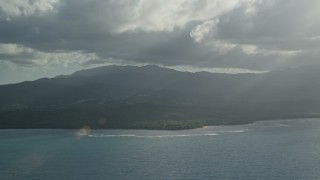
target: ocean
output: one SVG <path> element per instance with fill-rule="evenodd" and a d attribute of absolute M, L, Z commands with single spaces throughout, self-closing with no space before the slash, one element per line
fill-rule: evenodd
<path fill-rule="evenodd" d="M 170 131 L 144 130 L 91 130 L 87 128 L 83 130 L 59 130 L 37 129 L 15 130 L 0 130 L 0 180 L 94 180 L 117 179 L 135 179 L 139 180 L 146 179 L 203 179 L 232 180 L 236 179 L 247 180 L 279 179 L 283 180 L 304 179 L 320 179 L 320 119 L 296 119 L 294 120 L 260 121 L 251 124 L 230 126 L 213 126 L 190 130 Z"/>

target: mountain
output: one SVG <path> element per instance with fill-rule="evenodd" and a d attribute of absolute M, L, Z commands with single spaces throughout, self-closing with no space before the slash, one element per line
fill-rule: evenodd
<path fill-rule="evenodd" d="M 320 81 L 316 78 L 320 77 L 320 67 L 305 67 L 274 71 L 261 74 L 220 74 L 204 72 L 193 73 L 183 72 L 152 66 L 137 67 L 133 66 L 106 66 L 76 72 L 70 75 L 59 76 L 54 78 L 47 78 L 14 84 L 0 86 L 0 128 L 80 128 L 87 125 L 93 128 L 138 128 L 161 129 L 180 129 L 200 127 L 206 125 L 239 124 L 268 119 L 315 117 L 320 117 Z"/>

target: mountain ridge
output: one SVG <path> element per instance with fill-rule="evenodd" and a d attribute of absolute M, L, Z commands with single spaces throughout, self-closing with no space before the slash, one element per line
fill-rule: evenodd
<path fill-rule="evenodd" d="M 182 129 L 199 127 L 209 125 L 232 124 L 240 124 L 265 119 L 313 117 L 320 116 L 320 84 L 316 79 L 320 74 L 316 67 L 274 71 L 261 74 L 222 74 L 202 72 L 193 73 L 189 72 L 183 72 L 155 66 L 136 67 L 132 66 L 106 66 L 76 72 L 70 75 L 59 76 L 54 78 L 44 78 L 32 81 L 0 86 L 0 128 L 79 128 L 86 125 L 96 128 L 132 128 L 165 129 Z M 99 125 L 99 119 L 105 119 L 106 123 Z"/>

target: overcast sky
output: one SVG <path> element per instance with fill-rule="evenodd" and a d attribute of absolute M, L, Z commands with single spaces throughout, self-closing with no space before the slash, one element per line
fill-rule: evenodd
<path fill-rule="evenodd" d="M 172 0 L 168 1 L 160 0 L 0 0 L 0 84 L 12 83 L 44 77 L 51 77 L 61 74 L 67 74 L 80 69 L 112 64 L 121 65 L 140 65 L 152 64 L 190 71 L 205 70 L 213 72 L 233 73 L 256 72 L 281 68 L 320 64 L 320 0 Z"/>

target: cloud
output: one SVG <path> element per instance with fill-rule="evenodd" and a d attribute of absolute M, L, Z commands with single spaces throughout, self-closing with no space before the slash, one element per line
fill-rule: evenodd
<path fill-rule="evenodd" d="M 13 44 L 4 44 L 0 43 L 0 61 L 6 61 L 6 63 L 11 63 L 22 66 L 50 66 L 58 64 L 66 66 L 71 63 L 78 63 L 80 64 L 89 61 L 93 61 L 100 58 L 94 53 L 87 53 L 79 51 L 57 52 L 43 52 L 30 48 L 25 47 L 21 45 Z"/>
<path fill-rule="evenodd" d="M 263 1 L 256 1 L 249 6 L 245 4 L 238 8 L 220 17 L 219 18 L 217 37 L 219 39 L 233 43 L 248 44 L 257 46 L 257 48 L 284 51 L 288 51 L 309 50 L 311 44 L 316 45 L 310 40 L 319 35 L 320 22 L 317 17 L 320 15 L 319 11 L 320 5 L 319 1 L 311 0 L 306 3 L 297 0 L 287 1 L 265 0 Z"/>
<path fill-rule="evenodd" d="M 196 69 L 228 68 L 258 71 L 295 66 L 319 64 L 320 50 L 320 15 L 320 2 L 316 0 L 310 0 L 306 2 L 298 0 L 285 1 L 277 0 L 173 0 L 166 2 L 159 0 L 87 0 L 83 1 L 75 0 L 5 0 L 0 2 L 0 66 L 7 64 L 24 67 L 54 67 L 60 65 L 71 69 L 113 64 L 128 64 L 133 65 L 156 64 L 168 67 L 192 67 Z"/>
<path fill-rule="evenodd" d="M 225 12 L 229 11 L 238 5 L 240 1 L 238 0 L 218 0 L 214 1 L 206 0 L 198 1 L 200 0 L 193 0 L 189 1 L 185 0 L 176 0 L 164 3 L 162 0 L 155 0 L 151 1 L 147 0 L 140 0 L 133 6 L 135 7 L 126 8 L 130 15 L 126 22 L 119 25 L 117 29 L 118 32 L 127 32 L 144 31 L 148 32 L 153 31 L 172 31 L 176 28 L 183 28 L 187 24 L 194 21 L 201 21 L 218 16 Z M 124 1 L 127 3 L 122 4 L 122 7 L 126 7 L 128 1 Z"/>
<path fill-rule="evenodd" d="M 216 54 L 224 55 L 225 58 L 232 54 L 238 54 L 238 58 L 234 58 L 234 62 L 238 59 L 250 59 L 255 58 L 255 61 L 259 62 L 261 67 L 268 68 L 273 68 L 280 65 L 288 66 L 297 65 L 296 58 L 298 57 L 303 59 L 303 63 L 298 64 L 314 64 L 315 62 L 311 55 L 319 51 L 320 46 L 319 35 L 320 22 L 318 18 L 320 6 L 320 3 L 316 1 L 309 1 L 305 3 L 298 1 L 254 0 L 243 3 L 236 8 L 213 19 L 209 19 L 194 27 L 190 32 L 190 36 L 196 43 L 205 45 L 209 49 Z M 255 63 L 248 63 L 248 67 Z"/>
<path fill-rule="evenodd" d="M 20 16 L 30 16 L 34 15 L 36 16 L 43 15 L 47 13 L 53 12 L 58 4 L 59 4 L 59 0 L 2 0 L 4 1 L 0 1 L 0 17 L 6 19 L 4 20 L 9 20 L 12 18 Z"/>

